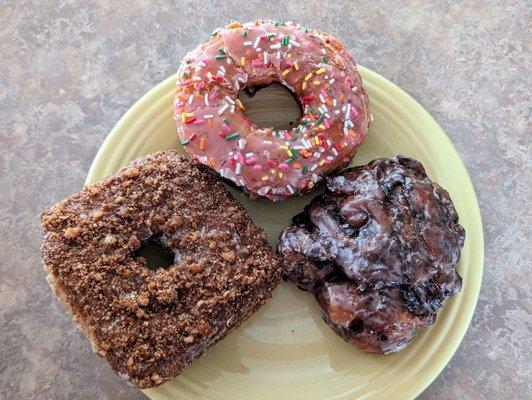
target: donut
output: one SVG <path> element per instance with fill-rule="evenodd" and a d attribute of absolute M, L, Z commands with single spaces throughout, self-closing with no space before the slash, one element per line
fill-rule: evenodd
<path fill-rule="evenodd" d="M 106 358 L 113 370 L 140 388 L 157 386 L 177 376 L 182 370 L 250 316 L 269 298 L 280 279 L 280 266 L 268 243 L 265 232 L 254 224 L 244 209 L 232 196 L 212 171 L 173 152 L 157 152 L 140 158 L 104 181 L 87 187 L 57 204 L 42 215 L 43 242 L 42 253 L 48 281 L 93 345 L 99 355 Z M 170 265 L 149 265 L 140 249 L 155 242 L 171 255 Z"/>
<path fill-rule="evenodd" d="M 325 175 L 348 164 L 367 134 L 371 117 L 368 99 L 355 61 L 342 44 L 328 34 L 307 28 L 292 22 L 281 23 L 267 20 L 257 20 L 243 24 L 235 22 L 224 28 L 215 30 L 210 40 L 188 53 L 184 58 L 177 74 L 177 88 L 174 106 L 174 115 L 181 144 L 194 159 L 214 169 L 225 179 L 231 181 L 254 197 L 263 197 L 273 200 L 281 200 L 310 191 Z M 271 128 L 261 128 L 248 118 L 238 95 L 245 89 L 266 86 L 276 81 L 291 91 L 301 104 L 303 113 L 300 123 L 290 130 L 278 130 Z"/>
<path fill-rule="evenodd" d="M 458 215 L 447 192 L 428 178 L 422 164 L 410 158 L 398 157 L 377 159 L 364 166 L 350 168 L 337 175 L 326 177 L 327 187 L 325 193 L 315 198 L 303 212 L 294 217 L 292 224 L 281 233 L 277 250 L 283 264 L 283 276 L 304 290 L 314 293 L 321 308 L 324 321 L 345 340 L 365 351 L 375 353 L 388 353 L 400 351 L 412 340 L 419 329 L 433 324 L 444 301 L 461 290 L 461 279 L 456 270 L 465 238 L 465 231 L 458 222 Z"/>

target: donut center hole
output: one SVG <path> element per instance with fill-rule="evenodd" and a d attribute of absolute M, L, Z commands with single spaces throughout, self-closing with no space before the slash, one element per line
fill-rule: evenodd
<path fill-rule="evenodd" d="M 240 93 L 239 98 L 245 108 L 245 113 L 248 118 L 261 128 L 273 128 L 277 130 L 289 130 L 299 124 L 303 114 L 303 109 L 297 97 L 291 90 L 279 83 L 275 82 L 266 86 L 257 86 L 249 85 Z"/>
<path fill-rule="evenodd" d="M 174 262 L 174 252 L 163 244 L 163 240 L 162 235 L 154 235 L 143 241 L 139 249 L 135 250 L 133 254 L 134 258 L 143 258 L 145 262 L 146 267 L 151 270 L 155 270 L 159 268 L 168 269 Z"/>

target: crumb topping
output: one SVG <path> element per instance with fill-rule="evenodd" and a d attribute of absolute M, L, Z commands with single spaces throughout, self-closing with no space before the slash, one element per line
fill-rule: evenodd
<path fill-rule="evenodd" d="M 184 368 L 252 314 L 269 298 L 279 279 L 279 265 L 268 244 L 266 234 L 254 224 L 241 205 L 235 200 L 213 174 L 171 151 L 155 153 L 137 160 L 106 180 L 88 187 L 55 205 L 41 216 L 44 239 L 42 252 L 49 282 L 91 340 L 96 352 L 107 359 L 114 370 L 141 388 L 156 386 L 178 375 Z M 152 235 L 159 235 L 165 246 L 173 251 L 174 263 L 169 269 L 148 269 L 144 258 L 133 255 Z"/>

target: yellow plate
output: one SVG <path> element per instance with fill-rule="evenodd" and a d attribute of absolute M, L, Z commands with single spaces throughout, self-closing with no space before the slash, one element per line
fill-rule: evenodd
<path fill-rule="evenodd" d="M 405 92 L 374 72 L 361 68 L 364 83 L 369 95 L 375 119 L 366 140 L 355 157 L 354 164 L 363 164 L 375 158 L 400 154 L 410 156 L 422 162 L 431 178 L 448 190 L 456 206 L 467 236 L 459 267 L 463 280 L 463 290 L 445 305 L 434 326 L 422 331 L 407 349 L 397 354 L 384 356 L 366 354 L 346 343 L 325 326 L 313 297 L 285 283 L 281 284 L 270 301 L 253 317 L 209 352 L 204 358 L 195 362 L 176 379 L 158 388 L 143 391 L 151 399 L 228 399 L 232 400 L 293 399 L 309 400 L 316 399 L 412 399 L 431 383 L 449 361 L 464 335 L 475 308 L 481 281 L 483 262 L 483 232 L 477 200 L 469 177 L 451 142 L 433 118 Z M 86 183 L 93 183 L 109 175 L 134 158 L 154 151 L 179 147 L 172 114 L 172 105 L 176 76 L 172 76 L 148 92 L 124 115 L 102 145 L 91 167 Z M 273 245 L 277 240 L 277 235 L 289 222 L 291 217 L 302 209 L 312 195 L 275 204 L 265 201 L 251 201 L 243 195 L 233 191 L 257 223 L 267 231 Z"/>

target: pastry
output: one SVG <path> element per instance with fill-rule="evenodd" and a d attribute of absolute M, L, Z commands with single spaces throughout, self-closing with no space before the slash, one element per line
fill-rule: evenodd
<path fill-rule="evenodd" d="M 155 153 L 138 159 L 103 181 L 87 187 L 57 204 L 41 216 L 44 239 L 42 253 L 49 283 L 92 343 L 95 351 L 107 360 L 114 371 L 141 388 L 153 387 L 174 378 L 188 365 L 259 309 L 271 295 L 280 278 L 280 268 L 263 231 L 255 225 L 245 211 L 212 172 L 187 160 L 173 151 Z M 158 246 L 170 259 L 169 265 L 149 265 L 142 251 L 149 246 Z"/>
<path fill-rule="evenodd" d="M 292 22 L 278 23 L 266 19 L 242 24 L 235 21 L 225 28 L 216 30 L 208 42 L 202 44 L 185 56 L 178 74 L 174 112 L 180 142 L 193 158 L 217 171 L 222 177 L 242 188 L 253 197 L 259 196 L 274 200 L 281 200 L 310 191 L 325 175 L 348 164 L 367 134 L 370 117 L 368 98 L 354 59 L 341 43 L 326 33 L 306 28 Z M 303 115 L 299 125 L 289 130 L 276 130 L 272 128 L 261 128 L 248 118 L 238 95 L 244 90 L 252 91 L 277 81 L 291 91 L 302 107 Z"/>
<path fill-rule="evenodd" d="M 458 222 L 458 215 L 447 192 L 428 178 L 422 164 L 410 158 L 400 157 L 376 159 L 365 166 L 349 168 L 334 176 L 327 177 L 326 193 L 315 198 L 302 213 L 293 218 L 293 223 L 281 233 L 278 250 L 283 265 L 285 278 L 315 295 L 327 324 L 347 341 L 365 351 L 375 353 L 389 353 L 401 350 L 412 340 L 419 329 L 433 324 L 444 300 L 456 294 L 461 288 L 461 279 L 456 270 L 465 237 L 464 229 Z"/>

